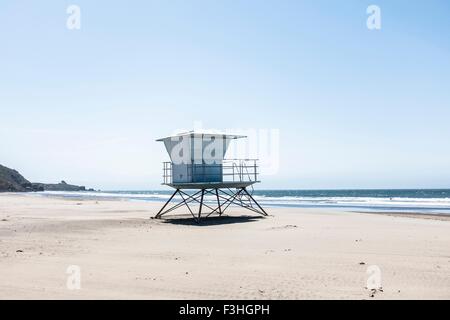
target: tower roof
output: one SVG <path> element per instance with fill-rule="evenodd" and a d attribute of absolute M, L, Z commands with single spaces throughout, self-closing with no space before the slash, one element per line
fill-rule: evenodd
<path fill-rule="evenodd" d="M 213 130 L 190 130 L 192 131 L 183 132 L 157 139 L 156 141 L 163 141 L 170 138 L 179 137 L 191 136 L 192 137 L 203 137 L 218 136 L 222 136 L 222 138 L 227 139 L 235 139 L 244 138 L 248 137 L 244 135 L 233 134 L 227 133 L 229 132 L 224 132 Z"/>

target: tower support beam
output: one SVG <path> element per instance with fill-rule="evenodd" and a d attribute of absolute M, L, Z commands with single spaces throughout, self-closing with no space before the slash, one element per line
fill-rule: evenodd
<path fill-rule="evenodd" d="M 217 214 L 220 216 L 227 210 L 230 205 L 235 205 L 249 210 L 267 217 L 267 213 L 244 187 L 235 189 L 235 191 L 228 189 L 225 191 L 220 188 L 202 189 L 192 194 L 191 195 L 177 188 L 175 191 L 155 216 L 154 218 L 158 219 L 167 213 L 177 209 L 181 207 L 186 206 L 196 221 L 200 222 L 203 213 L 203 218 L 206 218 L 213 214 Z M 198 214 L 196 216 L 189 204 L 195 202 L 199 204 Z M 167 208 L 174 198 L 177 193 L 182 200 L 168 208 Z M 209 194 L 216 198 L 213 200 L 205 200 L 205 195 Z M 210 210 L 209 212 L 203 212 L 204 207 Z M 246 202 L 242 201 L 243 196 L 247 197 Z M 216 201 L 217 206 L 214 205 Z"/>

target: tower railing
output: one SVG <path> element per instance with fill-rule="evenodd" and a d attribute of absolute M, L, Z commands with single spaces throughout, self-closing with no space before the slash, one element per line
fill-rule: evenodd
<path fill-rule="evenodd" d="M 222 163 L 212 164 L 187 164 L 187 169 L 188 179 L 191 178 L 194 173 L 194 168 L 196 178 L 206 178 L 201 180 L 207 181 L 209 177 L 217 177 L 217 172 L 214 170 L 210 170 L 216 168 L 221 170 L 222 182 L 258 182 L 259 170 L 258 159 L 225 159 L 220 162 Z M 163 162 L 163 185 L 169 185 L 173 183 L 172 162 Z M 213 171 L 213 173 L 209 172 Z"/>

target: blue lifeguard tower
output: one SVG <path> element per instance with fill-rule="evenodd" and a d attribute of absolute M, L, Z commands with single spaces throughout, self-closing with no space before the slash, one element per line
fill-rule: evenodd
<path fill-rule="evenodd" d="M 253 184 L 258 183 L 258 167 L 256 159 L 224 159 L 226 152 L 231 141 L 242 138 L 246 138 L 246 136 L 210 131 L 188 131 L 156 140 L 164 143 L 171 161 L 163 163 L 163 184 L 175 189 L 175 191 L 154 218 L 160 218 L 164 215 L 183 206 L 187 207 L 192 216 L 199 222 L 202 216 L 207 217 L 213 214 L 221 216 L 230 205 L 234 204 L 262 215 L 267 216 L 265 211 L 252 196 Z M 169 208 L 166 208 L 178 193 L 181 200 Z M 194 212 L 191 204 L 199 204 L 198 212 Z M 211 195 L 213 200 L 205 201 L 206 195 Z M 246 190 L 251 186 L 251 191 Z M 203 211 L 206 207 L 208 212 Z M 190 192 L 187 190 L 195 190 Z"/>

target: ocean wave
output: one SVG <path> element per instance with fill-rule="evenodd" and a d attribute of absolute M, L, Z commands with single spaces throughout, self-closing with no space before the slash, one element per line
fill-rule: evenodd
<path fill-rule="evenodd" d="M 450 207 L 450 198 L 402 198 L 398 197 L 392 198 L 368 197 L 297 197 L 293 196 L 273 197 L 263 196 L 254 196 L 255 199 L 264 202 L 273 203 L 271 202 L 280 203 L 297 203 L 302 204 L 306 203 L 313 204 L 338 204 L 383 205 L 412 206 L 410 205 L 419 206 L 437 206 Z"/>
<path fill-rule="evenodd" d="M 254 194 L 253 197 L 262 204 L 275 206 L 279 205 L 300 206 L 336 206 L 379 207 L 391 207 L 406 208 L 410 207 L 417 208 L 434 208 L 439 209 L 446 208 L 450 208 L 450 198 L 421 198 L 399 197 L 357 197 L 353 196 L 345 197 L 339 197 L 333 196 L 327 197 L 321 196 L 317 197 L 307 196 L 272 196 L 261 194 Z M 149 201 L 163 201 L 169 199 L 172 194 L 169 192 L 160 192 L 156 191 L 152 192 L 145 191 L 139 192 L 124 191 L 98 192 L 74 192 L 46 191 L 38 194 L 66 197 L 101 198 L 114 198 Z M 205 195 L 205 201 L 214 201 L 215 197 L 211 195 Z"/>

